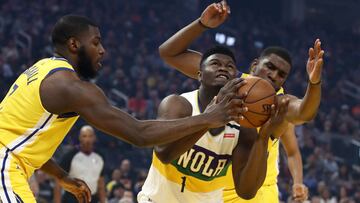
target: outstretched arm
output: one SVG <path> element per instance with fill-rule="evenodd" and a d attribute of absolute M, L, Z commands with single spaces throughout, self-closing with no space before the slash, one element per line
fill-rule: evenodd
<path fill-rule="evenodd" d="M 162 44 L 159 48 L 159 53 L 162 59 L 169 65 L 174 68 L 178 70 L 189 77 L 197 79 L 202 55 L 201 53 L 193 50 L 188 49 L 191 43 L 197 38 L 205 31 L 209 28 L 214 28 L 218 26 L 223 23 L 226 19 L 228 15 L 230 10 L 228 6 L 225 1 L 218 3 L 214 3 L 208 6 L 203 12 L 200 18 L 194 21 L 179 31 Z"/>
<path fill-rule="evenodd" d="M 297 201 L 305 201 L 308 197 L 308 191 L 307 187 L 303 184 L 303 166 L 300 151 L 297 143 L 297 139 L 295 133 L 295 129 L 294 125 L 290 124 L 289 125 L 286 131 L 282 136 L 281 139 L 282 145 L 283 145 L 287 155 L 288 162 L 288 166 L 293 179 L 293 185 L 292 189 L 293 193 L 293 198 Z"/>
<path fill-rule="evenodd" d="M 239 196 L 244 199 L 252 199 L 265 180 L 267 168 L 268 142 L 270 136 L 275 130 L 277 126 L 284 121 L 289 100 L 284 99 L 279 105 L 276 110 L 273 104 L 272 109 L 272 115 L 270 120 L 262 126 L 258 134 L 256 133 L 256 129 L 241 129 L 241 135 L 239 138 L 238 144 L 233 151 L 232 161 L 233 179 L 236 191 Z"/>
<path fill-rule="evenodd" d="M 294 97 L 291 100 L 289 106 L 289 111 L 287 115 L 287 120 L 294 124 L 301 124 L 309 121 L 313 119 L 316 115 L 320 104 L 321 98 L 321 77 L 323 65 L 323 58 L 324 52 L 321 47 L 321 42 L 318 38 L 314 43 L 314 47 L 309 49 L 309 58 L 307 64 L 307 71 L 309 79 L 307 89 L 305 95 L 302 99 L 298 99 Z"/>
<path fill-rule="evenodd" d="M 172 142 L 193 133 L 206 128 L 214 128 L 222 126 L 231 120 L 238 119 L 241 109 L 239 100 L 230 98 L 212 106 L 203 113 L 197 116 L 184 118 L 175 120 L 161 121 L 150 120 L 148 121 L 140 121 L 110 104 L 102 91 L 96 85 L 79 80 L 75 73 L 67 71 L 58 71 L 44 80 L 41 85 L 40 89 L 41 99 L 44 107 L 51 113 L 59 114 L 69 112 L 76 112 L 90 124 L 102 131 L 133 144 L 140 146 L 150 146 Z"/>

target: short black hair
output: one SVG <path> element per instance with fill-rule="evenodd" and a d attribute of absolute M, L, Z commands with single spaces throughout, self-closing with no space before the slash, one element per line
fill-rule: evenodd
<path fill-rule="evenodd" d="M 67 40 L 71 37 L 78 37 L 82 32 L 87 31 L 89 30 L 89 26 L 99 27 L 98 26 L 98 25 L 86 17 L 77 15 L 65 15 L 58 20 L 53 29 L 51 35 L 53 45 L 60 45 L 65 44 Z"/>
<path fill-rule="evenodd" d="M 284 48 L 275 46 L 272 46 L 265 49 L 261 52 L 260 58 L 263 58 L 268 56 L 272 54 L 274 54 L 282 58 L 290 64 L 291 67 L 292 65 L 292 61 L 291 56 L 289 52 L 289 51 Z"/>
<path fill-rule="evenodd" d="M 207 50 L 202 56 L 200 63 L 200 67 L 202 67 L 204 61 L 210 56 L 214 54 L 221 54 L 226 55 L 232 58 L 235 64 L 236 62 L 236 60 L 234 54 L 228 47 L 224 46 L 217 45 Z"/>

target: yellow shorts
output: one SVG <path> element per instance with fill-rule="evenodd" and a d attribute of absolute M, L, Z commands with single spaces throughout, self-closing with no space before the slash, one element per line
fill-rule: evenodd
<path fill-rule="evenodd" d="M 276 184 L 272 185 L 264 186 L 262 186 L 258 191 L 256 195 L 253 199 L 249 200 L 244 200 L 239 197 L 234 189 L 228 190 L 224 189 L 223 193 L 223 197 L 224 203 L 279 203 L 279 197 L 278 188 Z"/>
<path fill-rule="evenodd" d="M 8 148 L 2 147 L 0 150 L 0 164 L 1 168 L 0 181 L 0 196 L 3 203 L 24 203 L 22 202 L 31 203 L 36 203 L 35 197 L 30 189 L 25 172 L 24 172 L 19 161 Z"/>

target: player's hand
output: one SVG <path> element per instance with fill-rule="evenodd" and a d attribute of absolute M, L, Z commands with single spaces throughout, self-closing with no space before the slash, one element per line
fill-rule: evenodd
<path fill-rule="evenodd" d="M 295 201 L 300 202 L 302 202 L 308 199 L 308 188 L 303 184 L 301 184 L 297 183 L 292 186 L 292 197 Z"/>
<path fill-rule="evenodd" d="M 217 95 L 217 102 L 222 100 L 227 94 L 235 93 L 235 95 L 238 91 L 238 89 L 245 85 L 248 82 L 242 78 L 236 78 L 234 79 L 233 79 L 228 82 L 222 87 Z M 242 94 L 237 96 L 239 97 L 236 97 L 240 99 L 245 99 L 245 98 L 247 95 L 247 93 Z"/>
<path fill-rule="evenodd" d="M 222 24 L 227 18 L 230 13 L 230 8 L 227 4 L 226 0 L 222 0 L 222 1 L 218 3 L 214 3 L 210 5 L 205 9 L 201 15 L 200 20 L 201 23 L 207 27 L 211 28 L 215 28 Z"/>
<path fill-rule="evenodd" d="M 81 180 L 76 178 L 72 178 L 68 176 L 58 180 L 60 184 L 64 189 L 65 190 L 71 193 L 75 196 L 79 203 L 87 203 L 91 201 L 91 193 L 89 188 L 85 182 Z"/>
<path fill-rule="evenodd" d="M 285 118 L 288 108 L 289 102 L 289 98 L 285 97 L 284 96 L 275 106 L 274 103 L 271 107 L 271 114 L 270 118 L 260 129 L 260 134 L 262 137 L 266 137 L 274 134 L 275 130 L 279 128 L 280 127 L 287 127 L 287 123 L 285 122 Z"/>
<path fill-rule="evenodd" d="M 321 77 L 323 66 L 323 61 L 324 49 L 323 51 L 321 47 L 321 43 L 320 39 L 316 39 L 315 44 L 314 42 L 314 47 L 309 49 L 309 57 L 307 63 L 307 71 L 309 78 L 310 83 L 316 84 L 320 82 L 321 81 Z"/>
<path fill-rule="evenodd" d="M 212 100 L 205 110 L 206 111 L 203 112 L 208 114 L 208 123 L 210 124 L 209 128 L 215 128 L 223 126 L 229 122 L 230 121 L 235 120 L 235 121 L 244 119 L 245 118 L 241 115 L 244 113 L 248 110 L 247 107 L 243 107 L 243 98 L 239 97 L 237 93 L 231 92 L 225 95 L 223 99 L 218 102 L 216 97 Z"/>

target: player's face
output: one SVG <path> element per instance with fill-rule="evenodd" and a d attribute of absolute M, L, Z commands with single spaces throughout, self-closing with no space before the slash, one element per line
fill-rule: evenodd
<path fill-rule="evenodd" d="M 235 78 L 237 74 L 237 71 L 235 63 L 231 57 L 223 54 L 214 54 L 210 56 L 203 62 L 202 68 L 200 72 L 199 79 L 202 85 L 209 86 L 222 87 L 230 80 Z"/>
<path fill-rule="evenodd" d="M 101 43 L 101 38 L 99 30 L 97 27 L 90 26 L 88 32 L 83 34 L 83 36 L 81 39 L 81 45 L 78 51 L 78 64 L 79 74 L 85 79 L 90 79 L 95 77 L 100 69 L 102 65 L 101 66 L 101 61 L 104 55 L 105 51 Z"/>
<path fill-rule="evenodd" d="M 291 68 L 290 64 L 285 60 L 279 56 L 275 54 L 270 54 L 270 55 L 262 58 L 258 61 L 254 61 L 251 74 L 262 78 L 270 82 L 276 90 L 279 90 L 283 85 L 287 78 Z"/>

